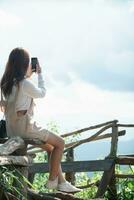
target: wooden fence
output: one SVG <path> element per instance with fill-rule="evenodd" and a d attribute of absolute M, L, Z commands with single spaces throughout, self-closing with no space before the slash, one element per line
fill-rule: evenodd
<path fill-rule="evenodd" d="M 94 134 L 84 139 L 79 140 L 74 142 L 66 143 L 64 153 L 66 153 L 66 161 L 61 163 L 63 171 L 66 173 L 66 179 L 75 184 L 75 172 L 103 171 L 103 174 L 100 181 L 82 186 L 80 188 L 84 189 L 90 187 L 94 184 L 98 189 L 95 198 L 99 198 L 103 197 L 108 188 L 110 199 L 117 199 L 116 178 L 134 178 L 134 174 L 115 174 L 115 168 L 116 164 L 123 165 L 134 165 L 134 154 L 128 155 L 117 155 L 118 141 L 118 137 L 126 135 L 126 130 L 118 130 L 122 127 L 130 127 L 130 128 L 134 127 L 134 124 L 122 124 L 118 123 L 118 120 L 114 120 L 108 122 L 85 128 L 61 135 L 64 138 L 76 135 L 81 134 L 86 131 L 97 130 Z M 0 147 L 0 165 L 9 165 L 12 163 L 16 165 L 24 165 L 25 161 L 24 157 L 28 159 L 30 156 L 42 151 L 43 150 L 35 148 L 35 144 L 39 145 L 44 143 L 42 141 L 34 140 L 29 140 L 27 139 L 22 142 L 18 140 L 15 145 L 11 145 L 11 139 L 5 143 L 4 142 L 8 139 L 0 139 L 0 142 L 5 144 Z M 109 151 L 107 155 L 104 159 L 100 160 L 80 161 L 74 161 L 74 149 L 80 145 L 86 143 L 99 140 L 105 139 L 107 138 L 111 139 L 111 143 Z M 48 163 L 33 163 L 28 168 L 29 179 L 32 183 L 35 173 L 41 173 L 48 172 Z M 29 143 L 31 146 L 27 148 L 27 156 L 26 153 L 26 148 L 22 155 L 22 150 L 18 152 L 21 152 L 22 160 L 18 160 L 18 158 L 10 155 L 18 149 L 24 149 Z M 109 133 L 104 133 L 108 130 L 112 131 Z M 63 199 L 67 199 L 64 195 Z M 70 199 L 75 197 L 67 197 Z M 5 160 L 3 159 L 5 155 Z M 6 161 L 9 159 L 9 162 Z M 9 148 L 10 145 L 10 150 Z"/>

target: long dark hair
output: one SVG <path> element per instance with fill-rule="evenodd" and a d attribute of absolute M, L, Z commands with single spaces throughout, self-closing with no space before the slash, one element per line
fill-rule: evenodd
<path fill-rule="evenodd" d="M 19 84 L 20 81 L 23 80 L 28 68 L 30 59 L 29 56 L 28 52 L 22 48 L 16 48 L 12 50 L 9 56 L 6 66 L 5 71 L 2 77 L 0 85 L 1 89 L 1 91 L 4 95 L 6 97 L 11 94 L 13 85 L 15 84 Z"/>

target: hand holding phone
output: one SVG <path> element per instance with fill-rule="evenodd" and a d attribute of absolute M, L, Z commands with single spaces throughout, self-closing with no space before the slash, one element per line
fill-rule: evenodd
<path fill-rule="evenodd" d="M 32 57 L 31 59 L 32 71 L 32 72 L 36 72 L 36 68 L 38 63 L 38 61 L 37 57 Z"/>
<path fill-rule="evenodd" d="M 36 72 L 37 74 L 41 73 L 41 69 L 38 59 L 36 57 L 32 57 L 34 58 L 31 58 L 32 72 Z"/>

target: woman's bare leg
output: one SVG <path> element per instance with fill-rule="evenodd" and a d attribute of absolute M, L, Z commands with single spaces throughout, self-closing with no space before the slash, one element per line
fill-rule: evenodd
<path fill-rule="evenodd" d="M 60 163 L 59 169 L 58 182 L 59 184 L 66 181 L 63 175 L 62 168 L 61 169 L 61 165 Z"/>
<path fill-rule="evenodd" d="M 54 137 L 50 134 L 52 137 L 49 138 L 47 142 L 51 142 L 49 144 L 41 145 L 39 146 L 44 149 L 48 152 L 49 156 L 50 166 L 50 174 L 49 179 L 47 184 L 47 188 L 51 189 L 55 189 L 56 187 L 59 191 L 70 192 L 80 192 L 81 190 L 70 184 L 65 180 L 62 173 L 61 165 L 60 161 L 61 162 L 62 153 L 64 148 L 64 143 L 61 142 L 63 146 L 61 151 L 61 145 L 59 148 L 60 143 L 59 141 L 55 143 L 53 140 L 56 137 Z M 55 158 L 57 157 L 52 157 L 57 155 L 58 159 Z M 53 165 L 51 165 L 56 163 L 57 165 L 58 166 Z M 57 181 L 57 177 L 58 175 L 58 179 Z M 59 152 L 60 156 L 58 154 Z M 59 140 L 58 138 L 57 140 Z M 57 148 L 57 152 L 56 150 Z M 54 158 L 54 162 L 53 160 Z M 55 161 L 56 159 L 56 162 Z"/>
<path fill-rule="evenodd" d="M 60 165 L 61 161 L 64 148 L 64 140 L 60 137 L 50 132 L 48 138 L 47 143 L 53 146 L 53 151 L 52 149 L 51 155 L 49 161 L 50 165 L 50 169 L 49 180 L 55 180 L 55 179 L 59 174 Z"/>
<path fill-rule="evenodd" d="M 53 146 L 47 143 L 46 144 L 40 145 L 38 146 L 41 148 L 46 151 L 47 151 L 48 155 L 49 163 L 50 165 L 50 160 L 51 154 L 54 148 Z M 64 179 L 63 173 L 61 168 L 61 164 L 60 163 L 59 170 L 58 179 L 58 183 L 66 182 L 65 181 L 65 177 Z"/>

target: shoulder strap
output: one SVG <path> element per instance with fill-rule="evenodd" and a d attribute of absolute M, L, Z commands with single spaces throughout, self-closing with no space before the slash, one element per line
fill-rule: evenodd
<path fill-rule="evenodd" d="M 16 91 L 14 101 L 14 109 L 16 109 L 16 104 L 18 96 L 19 90 L 19 85 L 16 85 Z"/>
<path fill-rule="evenodd" d="M 15 97 L 14 101 L 16 102 L 18 96 L 19 88 L 19 87 L 20 86 L 16 85 L 16 90 Z"/>

